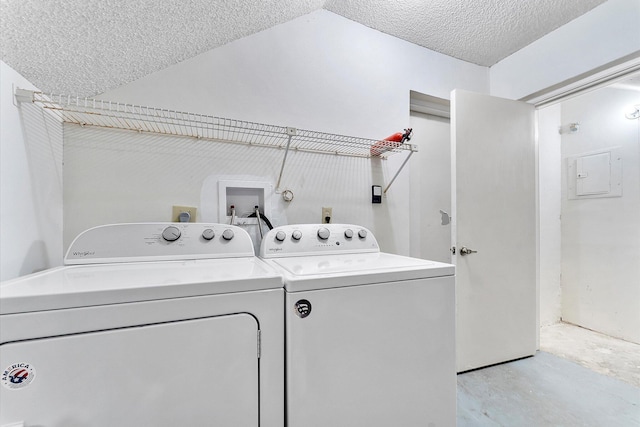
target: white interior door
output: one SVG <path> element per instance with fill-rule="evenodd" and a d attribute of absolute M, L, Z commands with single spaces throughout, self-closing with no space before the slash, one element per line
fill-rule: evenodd
<path fill-rule="evenodd" d="M 456 333 L 457 367 L 459 372 L 532 355 L 536 352 L 536 241 L 534 107 L 528 104 L 459 90 L 454 90 L 451 97 L 452 155 L 452 241 L 455 248 L 457 329 Z M 478 252 L 464 254 L 464 248 Z"/>

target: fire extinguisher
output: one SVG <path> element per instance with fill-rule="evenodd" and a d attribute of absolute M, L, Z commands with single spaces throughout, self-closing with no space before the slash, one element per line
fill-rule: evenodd
<path fill-rule="evenodd" d="M 382 140 L 377 142 L 371 146 L 370 152 L 372 156 L 379 156 L 384 153 L 388 151 L 392 150 L 398 147 L 407 141 L 411 140 L 412 132 L 412 128 L 408 128 L 401 132 L 397 132 L 389 136 Z"/>

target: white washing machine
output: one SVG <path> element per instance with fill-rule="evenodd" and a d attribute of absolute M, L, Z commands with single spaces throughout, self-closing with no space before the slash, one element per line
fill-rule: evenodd
<path fill-rule="evenodd" d="M 0 425 L 53 426 L 262 426 L 282 427 L 284 423 L 284 349 L 283 292 L 281 276 L 255 256 L 251 239 L 245 231 L 235 226 L 197 223 L 173 224 L 148 223 L 111 225 L 91 229 L 80 235 L 71 245 L 65 259 L 67 265 L 2 283 L 0 289 L 0 368 L 2 372 Z"/>
<path fill-rule="evenodd" d="M 266 235 L 261 246 L 261 257 L 283 273 L 285 290 L 287 423 L 289 427 L 334 426 L 357 427 L 401 427 L 454 426 L 456 421 L 455 298 L 453 265 L 382 253 L 373 234 L 367 229 L 353 225 L 313 224 L 277 227 Z"/>

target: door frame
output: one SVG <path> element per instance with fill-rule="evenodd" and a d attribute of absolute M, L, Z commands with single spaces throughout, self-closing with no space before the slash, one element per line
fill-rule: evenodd
<path fill-rule="evenodd" d="M 536 215 L 536 269 L 537 327 L 537 343 L 539 348 L 540 304 L 540 220 L 540 189 L 539 136 L 539 118 L 538 111 L 543 108 L 554 105 L 583 94 L 612 84 L 618 81 L 623 80 L 640 70 L 640 53 L 636 53 L 608 63 L 521 98 L 517 100 L 533 104 L 536 112 L 535 123 L 535 171 L 536 187 L 535 191 L 536 197 L 535 203 Z M 450 118 L 450 100 L 415 91 L 410 91 L 410 110 L 437 116 Z"/>

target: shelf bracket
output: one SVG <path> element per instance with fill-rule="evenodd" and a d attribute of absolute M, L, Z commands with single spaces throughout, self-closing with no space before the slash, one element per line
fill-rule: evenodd
<path fill-rule="evenodd" d="M 286 146 L 284 155 L 280 171 L 276 187 L 276 193 L 280 191 L 281 180 L 285 166 L 292 139 L 297 133 L 297 128 L 288 127 L 287 130 L 288 140 Z"/>
<path fill-rule="evenodd" d="M 385 188 L 383 192 L 386 196 L 386 194 L 388 190 L 409 160 L 413 154 L 414 152 L 418 151 L 417 146 L 418 145 L 411 144 L 411 150 L 393 177 Z"/>
<path fill-rule="evenodd" d="M 34 91 L 22 89 L 20 88 L 15 88 L 15 99 L 18 103 L 27 102 L 31 103 L 34 102 Z"/>

